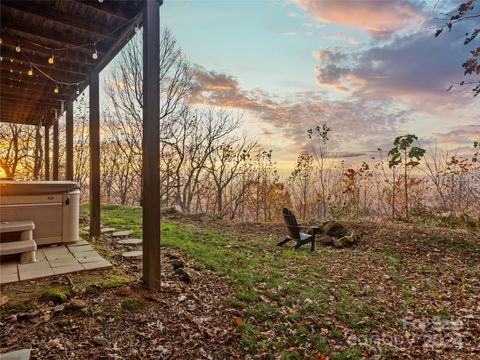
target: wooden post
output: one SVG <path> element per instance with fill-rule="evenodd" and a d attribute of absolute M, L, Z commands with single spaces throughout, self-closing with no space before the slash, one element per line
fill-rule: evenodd
<path fill-rule="evenodd" d="M 73 167 L 73 101 L 69 100 L 66 105 L 66 180 L 70 180 L 73 181 L 74 174 Z"/>
<path fill-rule="evenodd" d="M 53 127 L 53 180 L 58 182 L 59 178 L 59 128 L 57 115 L 54 120 Z"/>
<path fill-rule="evenodd" d="M 143 280 L 149 288 L 160 289 L 160 183 L 160 171 L 159 160 L 160 156 L 159 127 L 160 90 L 159 77 L 159 36 L 160 30 L 159 7 L 160 3 L 156 1 L 145 1 L 143 13 L 144 28 L 143 33 L 143 110 L 143 179 Z"/>
<path fill-rule="evenodd" d="M 50 180 L 50 139 L 49 135 L 50 131 L 50 127 L 45 125 L 44 130 L 45 131 L 44 138 L 44 153 L 45 161 L 44 159 L 45 165 L 45 180 Z"/>
<path fill-rule="evenodd" d="M 90 155 L 90 174 L 89 178 L 90 210 L 90 237 L 100 237 L 100 121 L 99 98 L 99 72 L 95 70 L 90 72 L 89 79 L 89 133 Z"/>

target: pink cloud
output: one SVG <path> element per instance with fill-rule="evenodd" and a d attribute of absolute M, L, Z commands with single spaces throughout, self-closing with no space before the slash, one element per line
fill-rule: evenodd
<path fill-rule="evenodd" d="M 268 93 L 258 89 L 249 91 L 243 89 L 234 77 L 197 67 L 195 86 L 190 100 L 191 104 L 199 104 L 224 108 L 232 108 L 245 110 L 253 114 L 260 124 L 267 124 L 289 139 L 293 141 L 298 149 L 302 149 L 306 144 L 306 129 L 324 122 L 328 123 L 335 130 L 336 145 L 339 149 L 343 145 L 347 145 L 349 149 L 355 149 L 354 143 L 361 149 L 375 149 L 377 144 L 393 137 L 396 132 L 397 126 L 407 120 L 410 115 L 398 108 L 390 101 L 376 101 L 372 102 L 360 100 L 328 100 L 319 92 L 313 92 L 297 93 L 283 100 L 276 99 Z"/>
<path fill-rule="evenodd" d="M 424 19 L 419 8 L 407 0 L 384 0 L 380 1 L 376 0 L 348 1 L 314 0 L 289 0 L 293 3 L 310 14 L 319 21 L 343 25 L 367 31 L 374 37 L 381 37 L 409 27 L 421 24 Z"/>
<path fill-rule="evenodd" d="M 351 45 L 358 45 L 359 43 L 359 41 L 353 37 L 341 32 L 342 33 L 334 33 L 326 35 L 325 38 L 329 40 L 340 41 L 346 42 Z"/>

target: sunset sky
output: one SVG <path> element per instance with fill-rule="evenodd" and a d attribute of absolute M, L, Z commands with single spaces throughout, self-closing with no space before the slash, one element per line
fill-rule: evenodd
<path fill-rule="evenodd" d="M 468 56 L 469 47 L 463 45 L 462 34 L 468 31 L 464 24 L 454 27 L 453 31 L 434 38 L 436 19 L 441 12 L 451 10 L 456 1 L 444 0 L 416 1 L 412 0 L 336 1 L 312 0 L 219 1 L 167 0 L 161 8 L 161 24 L 170 28 L 190 61 L 196 66 L 196 90 L 192 102 L 224 107 L 243 114 L 245 122 L 243 130 L 258 137 L 260 143 L 273 150 L 280 167 L 288 167 L 307 143 L 306 129 L 326 122 L 332 129 L 332 147 L 338 156 L 357 162 L 369 157 L 379 147 L 386 149 L 394 137 L 408 132 L 419 135 L 423 140 L 434 139 L 452 149 L 470 148 L 474 138 L 480 138 L 480 108 L 469 89 L 461 88 L 445 92 L 451 83 L 463 80 L 462 63 Z"/>

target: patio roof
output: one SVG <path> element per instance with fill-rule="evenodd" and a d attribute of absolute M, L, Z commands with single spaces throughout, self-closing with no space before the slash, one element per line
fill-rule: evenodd
<path fill-rule="evenodd" d="M 1 121 L 16 123 L 50 125 L 54 118 L 55 108 L 59 114 L 62 108 L 61 101 L 76 98 L 78 91 L 82 91 L 88 84 L 89 74 L 93 71 L 101 71 L 135 33 L 136 27 L 141 25 L 143 4 L 142 0 L 116 0 L 112 1 L 84 0 L 47 0 L 27 1 L 1 0 Z M 53 64 L 48 63 L 53 53 Z M 30 68 L 34 75 L 28 76 Z"/>
<path fill-rule="evenodd" d="M 89 85 L 89 152 L 90 160 L 89 183 L 90 207 L 90 236 L 100 236 L 100 116 L 99 73 L 125 45 L 135 33 L 136 26 L 143 26 L 143 70 L 144 74 L 143 95 L 143 163 L 148 165 L 143 168 L 143 274 L 146 285 L 153 288 L 160 288 L 160 216 L 159 111 L 160 105 L 159 42 L 160 23 L 159 10 L 162 0 L 40 0 L 34 1 L 12 0 L 1 0 L 1 9 L 0 121 L 45 126 L 45 179 L 50 181 L 50 127 L 53 127 L 53 155 L 52 160 L 53 180 L 59 180 L 59 136 L 58 117 L 66 109 L 65 146 L 65 180 L 74 180 L 73 122 L 73 102 L 81 91 Z"/>

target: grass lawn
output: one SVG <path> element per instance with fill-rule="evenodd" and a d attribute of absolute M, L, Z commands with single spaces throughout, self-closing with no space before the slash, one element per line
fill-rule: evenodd
<path fill-rule="evenodd" d="M 361 244 L 345 250 L 320 246 L 313 254 L 306 247 L 298 251 L 273 246 L 282 234 L 281 228 L 267 225 L 238 225 L 217 221 L 199 221 L 167 220 L 162 223 L 162 245 L 178 249 L 194 258 L 200 269 L 211 269 L 235 288 L 234 295 L 224 299 L 228 306 L 238 309 L 241 316 L 233 318 L 243 348 L 246 353 L 263 358 L 302 359 L 306 358 L 355 359 L 376 355 L 385 358 L 395 357 L 405 353 L 426 358 L 440 354 L 447 356 L 457 356 L 478 345 L 479 325 L 468 320 L 478 315 L 480 284 L 479 258 L 480 250 L 477 234 L 460 231 L 451 231 L 401 224 L 350 223 L 362 236 Z M 108 205 L 101 208 L 103 225 L 132 230 L 135 236 L 141 236 L 141 209 Z M 460 320 L 467 336 L 463 338 L 463 349 L 444 345 L 440 352 L 427 344 L 436 333 L 431 321 L 446 325 L 451 320 Z M 414 321 L 426 325 L 413 327 Z M 394 336 L 398 337 L 391 347 Z"/>

